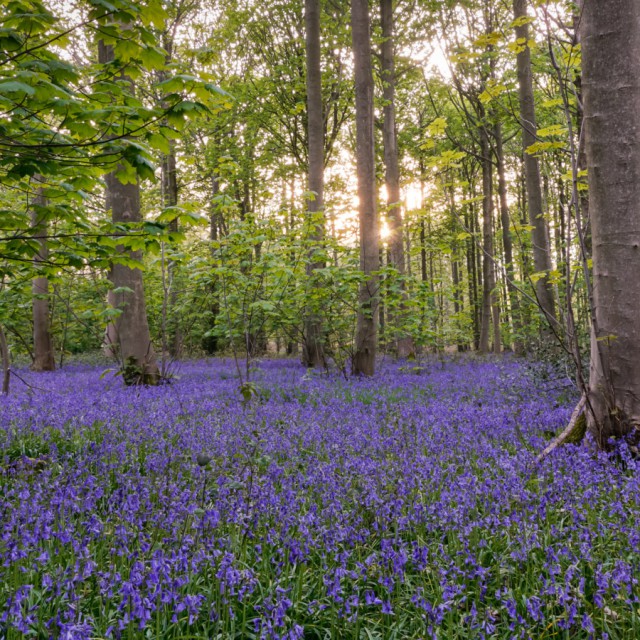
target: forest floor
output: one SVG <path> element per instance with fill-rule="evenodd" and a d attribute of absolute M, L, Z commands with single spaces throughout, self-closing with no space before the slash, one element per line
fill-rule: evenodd
<path fill-rule="evenodd" d="M 125 388 L 121 379 L 92 366 L 72 365 L 52 374 L 19 373 L 32 388 L 14 379 L 12 393 L 0 400 L 0 638 L 223 638 L 380 638 L 573 638 L 638 639 L 640 630 L 640 472 L 623 447 L 611 457 L 584 446 L 562 446 L 535 467 L 534 458 L 568 421 L 577 396 L 570 383 L 540 365 L 509 359 L 484 361 L 467 358 L 443 363 L 385 364 L 373 379 L 349 379 L 305 371 L 298 363 L 282 360 L 260 361 L 252 371 L 255 392 L 248 401 L 242 396 L 232 361 L 216 360 L 181 364 L 172 383 L 152 388 Z"/>

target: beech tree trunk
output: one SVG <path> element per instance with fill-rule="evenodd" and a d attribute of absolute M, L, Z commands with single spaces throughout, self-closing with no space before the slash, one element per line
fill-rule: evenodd
<path fill-rule="evenodd" d="M 114 322 L 115 344 L 123 367 L 124 379 L 127 384 L 152 384 L 158 381 L 159 372 L 154 349 L 151 341 L 146 312 L 142 271 L 115 263 L 112 267 L 110 276 L 114 289 L 110 296 L 116 308 L 120 309 L 121 313 Z M 106 188 L 106 207 L 111 211 L 113 223 L 128 223 L 141 221 L 139 184 L 122 184 L 113 171 L 105 176 Z M 99 42 L 99 62 L 108 63 L 114 59 L 113 48 Z M 127 254 L 133 259 L 140 261 L 142 257 L 142 251 L 131 251 Z M 120 246 L 119 251 L 124 251 Z"/>
<path fill-rule="evenodd" d="M 393 0 L 380 0 L 382 36 L 381 53 L 381 61 L 383 93 L 383 130 L 385 177 L 387 193 L 387 216 L 389 231 L 389 262 L 398 272 L 402 279 L 406 273 L 406 263 L 404 245 L 403 221 L 401 204 L 399 158 L 395 113 L 395 65 Z M 407 357 L 415 351 L 412 338 L 401 331 L 394 340 L 394 347 L 398 357 Z M 405 305 L 401 305 L 398 320 L 402 323 Z M 401 280 L 403 300 L 405 298 L 404 284 Z M 388 313 L 390 324 L 394 324 L 392 314 Z"/>
<path fill-rule="evenodd" d="M 359 213 L 360 247 L 360 267 L 365 276 L 365 280 L 360 287 L 355 350 L 352 369 L 355 375 L 373 375 L 375 371 L 379 288 L 377 276 L 373 275 L 379 268 L 379 234 L 376 197 L 373 94 L 373 83 L 371 57 L 369 9 L 367 0 L 351 0 L 352 43 L 354 56 L 356 117 L 356 148 Z"/>
<path fill-rule="evenodd" d="M 640 435 L 640 301 L 640 140 L 640 4 L 635 0 L 585 0 L 582 19 L 583 84 L 585 133 L 593 246 L 593 321 L 588 411 L 588 428 L 601 446 L 606 447 L 608 437 L 630 434 L 637 440 Z"/>
<path fill-rule="evenodd" d="M 519 89 L 520 119 L 522 128 L 522 136 L 527 202 L 530 224 L 533 228 L 532 233 L 534 268 L 537 273 L 545 272 L 547 276 L 539 278 L 535 284 L 537 300 L 546 317 L 545 326 L 556 321 L 553 285 L 549 282 L 548 273 L 552 268 L 548 227 L 544 215 L 539 162 L 535 155 L 529 154 L 526 150 L 537 141 L 537 129 L 530 52 L 528 45 L 529 37 L 528 23 L 524 22 L 515 26 L 516 40 L 524 40 L 524 45 L 517 55 L 517 70 Z M 527 0 L 513 0 L 514 20 L 524 20 L 527 16 Z"/>
<path fill-rule="evenodd" d="M 304 329 L 303 362 L 306 367 L 325 366 L 322 323 L 317 304 L 313 299 L 317 286 L 313 281 L 315 271 L 324 267 L 324 261 L 318 258 L 319 244 L 324 236 L 323 196 L 324 192 L 324 121 L 323 114 L 320 33 L 320 0 L 305 0 L 305 22 L 307 110 L 308 162 L 308 191 L 315 193 L 314 197 L 307 199 L 308 222 L 307 227 L 309 246 L 307 253 L 306 276 L 312 283 L 308 294 L 311 298 L 305 311 Z"/>
<path fill-rule="evenodd" d="M 48 277 L 40 276 L 33 279 L 32 284 L 32 305 L 34 356 L 32 367 L 33 371 L 55 371 L 55 358 L 50 328 L 49 289 Z M 34 199 L 31 222 L 35 237 L 39 239 L 39 250 L 37 255 L 34 259 L 35 266 L 47 260 L 48 252 L 46 237 L 48 228 L 46 217 L 39 208 L 47 206 L 47 202 L 39 189 Z"/>

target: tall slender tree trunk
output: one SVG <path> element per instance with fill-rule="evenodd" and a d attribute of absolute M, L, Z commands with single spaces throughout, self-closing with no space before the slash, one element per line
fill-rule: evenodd
<path fill-rule="evenodd" d="M 492 178 L 493 168 L 488 133 L 482 125 L 479 130 L 481 142 L 483 197 L 483 222 L 482 226 L 483 248 L 482 267 L 483 281 L 482 313 L 479 346 L 480 353 L 488 353 L 490 349 L 491 328 L 493 325 L 493 351 L 499 353 L 501 349 L 500 320 L 500 315 L 495 273 L 493 231 L 493 189 Z"/>
<path fill-rule="evenodd" d="M 401 288 L 403 299 L 397 319 L 402 324 L 406 305 L 404 301 L 405 296 L 403 279 L 406 273 L 406 263 L 404 247 L 402 210 L 401 205 L 399 159 L 395 112 L 395 64 L 393 0 L 380 0 L 382 36 L 381 53 L 381 61 L 383 93 L 383 130 L 385 177 L 387 193 L 387 216 L 389 231 L 389 264 L 396 269 L 401 279 Z M 415 349 L 412 338 L 401 331 L 394 340 L 395 353 L 400 357 L 408 357 Z M 394 321 L 392 314 L 388 314 L 390 324 Z"/>
<path fill-rule="evenodd" d="M 213 256 L 215 252 L 215 244 L 221 235 L 221 215 L 217 199 L 220 189 L 219 181 L 217 175 L 213 174 L 210 179 L 210 195 L 209 238 L 211 245 L 211 255 Z M 216 352 L 218 348 L 218 337 L 212 333 L 217 323 L 217 319 L 220 313 L 220 305 L 217 293 L 216 294 L 217 285 L 216 281 L 212 281 L 208 288 L 211 299 L 211 303 L 209 309 L 211 316 L 211 321 L 209 327 L 209 331 L 213 335 L 207 335 L 202 338 L 202 346 L 207 354 L 212 354 Z"/>
<path fill-rule="evenodd" d="M 528 24 L 524 21 L 515 27 L 516 39 L 525 43 L 517 55 L 517 70 L 519 89 L 520 117 L 522 129 L 522 140 L 524 152 L 524 166 L 528 209 L 530 223 L 533 228 L 532 233 L 534 266 L 537 273 L 548 274 L 535 282 L 537 300 L 546 317 L 545 327 L 550 323 L 555 323 L 556 317 L 553 286 L 548 275 L 552 268 L 548 228 L 544 215 L 539 162 L 536 156 L 527 152 L 528 148 L 536 142 L 537 130 L 530 51 L 528 46 L 529 38 Z M 513 0 L 514 20 L 524 20 L 527 16 L 527 0 Z"/>
<path fill-rule="evenodd" d="M 386 352 L 388 345 L 386 331 L 386 319 L 388 316 L 384 298 L 388 295 L 388 287 L 384 273 L 379 279 L 379 291 L 380 293 L 378 301 L 378 343 L 382 351 Z M 385 247 L 381 244 L 379 251 L 379 260 L 380 270 L 389 265 L 389 250 L 385 251 Z"/>
<path fill-rule="evenodd" d="M 290 179 L 289 188 L 288 219 L 288 233 L 295 237 L 297 215 L 296 204 L 296 176 L 292 175 Z M 293 356 L 297 356 L 299 351 L 299 341 L 295 338 L 288 341 L 287 348 L 287 355 Z M 334 264 L 337 266 L 338 261 L 337 254 L 334 248 Z M 292 261 L 294 258 L 294 251 L 290 255 Z M 332 228 L 333 236 L 335 238 L 335 228 Z"/>
<path fill-rule="evenodd" d="M 53 371 L 55 367 L 55 358 L 51 333 L 51 327 L 49 303 L 49 279 L 44 276 L 38 276 L 32 280 L 32 306 L 33 328 L 34 356 L 32 367 L 33 371 Z M 48 259 L 48 251 L 46 238 L 48 226 L 46 220 L 46 216 L 42 210 L 47 204 L 46 199 L 39 188 L 37 194 L 34 198 L 31 219 L 32 230 L 39 243 L 39 250 L 34 262 L 36 267 Z"/>
<path fill-rule="evenodd" d="M 428 280 L 427 269 L 427 254 L 426 225 L 423 217 L 420 221 L 420 253 L 421 275 L 421 279 L 425 284 Z"/>
<path fill-rule="evenodd" d="M 466 253 L 467 261 L 468 285 L 468 292 L 470 311 L 472 318 L 472 323 L 473 343 L 474 349 L 478 350 L 479 346 L 479 336 L 480 330 L 478 318 L 478 294 L 475 249 L 475 241 L 473 237 L 467 238 L 467 249 Z M 465 226 L 473 232 L 475 226 L 474 222 L 475 214 L 472 208 L 468 206 L 465 216 Z"/>
<path fill-rule="evenodd" d="M 455 320 L 454 323 L 457 328 L 459 325 L 459 315 L 463 310 L 463 297 L 461 285 L 461 274 L 462 266 L 460 260 L 460 252 L 458 240 L 453 242 L 451 254 L 451 273 L 453 289 L 453 296 Z M 450 208 L 452 229 L 456 228 L 458 224 L 458 216 L 456 211 L 455 192 L 452 184 L 446 187 Z M 465 350 L 466 346 L 458 336 L 458 351 L 461 352 Z"/>
<path fill-rule="evenodd" d="M 605 3 L 585 0 L 582 21 L 583 78 L 585 134 L 593 244 L 593 317 L 588 421 L 589 429 L 602 447 L 610 436 L 632 433 L 636 440 L 640 439 L 640 331 L 638 325 L 640 314 L 640 163 L 640 4 L 635 0 L 609 0 Z"/>
<path fill-rule="evenodd" d="M 360 238 L 360 267 L 364 275 L 364 280 L 360 287 L 355 350 L 353 361 L 353 373 L 357 375 L 374 375 L 375 365 L 377 334 L 377 310 L 379 294 L 378 278 L 373 274 L 379 269 L 379 234 L 376 197 L 373 86 L 371 56 L 369 7 L 367 0 L 351 0 L 351 13 L 352 41 L 354 56 L 356 119 L 356 148 Z"/>
<path fill-rule="evenodd" d="M 2 378 L 2 394 L 8 394 L 10 389 L 10 378 L 11 374 L 10 365 L 10 356 L 5 333 L 3 328 L 0 324 L 0 358 L 2 365 L 2 369 L 3 373 Z"/>
<path fill-rule="evenodd" d="M 179 320 L 176 313 L 177 299 L 177 290 L 175 281 L 176 267 L 175 262 L 170 260 L 168 264 L 169 298 L 168 302 L 170 314 L 169 331 L 169 351 L 172 357 L 177 358 L 181 357 L 183 348 L 183 338 Z M 177 174 L 175 141 L 169 140 L 169 153 L 163 157 L 162 166 L 162 179 L 163 203 L 165 207 L 175 207 L 178 203 L 178 189 Z M 178 231 L 177 219 L 170 223 L 170 231 Z"/>
<path fill-rule="evenodd" d="M 122 364 L 125 380 L 129 384 L 152 384 L 158 381 L 159 372 L 154 349 L 151 342 L 145 304 L 142 271 L 116 263 L 112 266 L 110 277 L 116 294 L 112 292 L 112 300 L 121 312 L 114 324 L 118 354 Z M 128 184 L 122 184 L 114 171 L 106 175 L 106 207 L 111 210 L 113 223 L 128 223 L 141 221 L 139 182 Z M 100 41 L 99 46 L 99 61 L 104 64 L 114 60 L 113 48 Z M 140 261 L 142 257 L 142 251 L 129 251 L 128 257 Z"/>
<path fill-rule="evenodd" d="M 317 302 L 318 285 L 313 281 L 315 272 L 325 266 L 324 261 L 318 257 L 325 230 L 325 224 L 323 211 L 324 177 L 324 122 L 323 113 L 320 34 L 320 0 L 305 0 L 307 112 L 308 120 L 308 189 L 316 195 L 307 202 L 308 221 L 307 230 L 309 245 L 307 255 L 306 274 L 311 283 L 307 307 L 305 311 L 304 330 L 303 363 L 308 367 L 324 366 L 325 362 L 323 343 L 322 320 Z"/>
<path fill-rule="evenodd" d="M 421 196 L 420 205 L 422 211 L 420 217 L 420 253 L 421 279 L 423 283 L 427 283 L 427 239 L 425 217 L 426 206 L 425 189 L 425 182 L 424 178 L 425 172 L 425 167 L 421 158 L 419 165 L 420 175 L 420 188 Z"/>
<path fill-rule="evenodd" d="M 456 316 L 456 325 L 459 325 L 459 315 L 464 311 L 463 300 L 463 296 L 461 282 L 461 274 L 462 266 L 459 257 L 459 249 L 455 246 L 452 253 L 452 259 L 451 263 L 453 290 L 454 308 L 454 312 Z M 460 333 L 458 333 L 457 342 L 457 348 L 458 352 L 463 352 L 467 349 L 467 345 L 463 340 Z"/>
<path fill-rule="evenodd" d="M 168 299 L 164 301 L 162 326 L 163 340 L 163 372 L 164 370 L 164 352 L 168 351 L 173 358 L 181 357 L 183 349 L 183 339 L 178 316 L 176 312 L 177 300 L 177 289 L 175 285 L 176 264 L 171 259 L 168 263 Z M 161 171 L 162 198 L 164 207 L 175 207 L 178 203 L 178 188 L 176 158 L 176 147 L 175 140 L 168 140 L 169 152 L 162 156 Z M 165 61 L 168 65 L 172 62 L 174 49 L 174 34 L 166 30 L 162 36 L 162 45 L 166 53 Z M 170 223 L 170 231 L 178 232 L 178 223 L 176 219 Z M 167 79 L 167 74 L 164 70 L 158 73 L 160 83 Z M 184 16 L 180 10 L 178 20 Z M 170 318 L 167 324 L 167 314 Z M 167 104 L 162 105 L 166 108 Z"/>
<path fill-rule="evenodd" d="M 496 156 L 501 227 L 507 280 L 507 288 L 513 321 L 513 330 L 515 337 L 513 344 L 516 353 L 522 353 L 524 350 L 520 333 L 522 327 L 520 317 L 518 293 L 514 285 L 515 275 L 513 252 L 513 246 L 510 228 L 510 217 L 507 196 L 507 184 L 505 170 L 502 130 L 499 124 L 494 128 L 494 136 L 496 144 Z"/>
<path fill-rule="evenodd" d="M 577 162 L 579 171 L 587 171 L 587 161 L 584 136 L 582 135 L 584 119 L 584 104 L 582 86 L 582 75 L 580 70 L 576 70 L 573 82 L 576 92 L 577 99 L 576 104 L 576 131 L 580 134 L 579 138 L 580 142 L 578 149 L 578 155 Z M 584 246 L 588 257 L 590 258 L 592 254 L 592 241 L 589 211 L 589 193 L 587 189 L 579 191 L 578 195 L 581 215 L 584 231 Z M 574 4 L 574 14 L 573 18 L 574 30 L 574 37 L 573 46 L 578 47 L 581 45 L 580 26 L 584 0 L 577 0 Z"/>

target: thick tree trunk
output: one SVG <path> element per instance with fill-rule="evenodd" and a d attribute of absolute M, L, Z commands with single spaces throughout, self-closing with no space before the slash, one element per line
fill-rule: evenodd
<path fill-rule="evenodd" d="M 49 282 L 47 277 L 40 276 L 33 279 L 32 284 L 32 304 L 34 355 L 32 367 L 33 371 L 53 371 L 55 367 L 55 358 L 50 328 L 49 291 Z M 39 190 L 34 199 L 31 222 L 35 237 L 39 239 L 39 251 L 34 260 L 35 266 L 47 260 L 48 256 L 47 239 L 46 241 L 47 227 L 46 216 L 38 209 L 46 206 L 47 202 Z"/>
<path fill-rule="evenodd" d="M 537 141 L 537 129 L 530 52 L 528 45 L 529 37 L 528 23 L 524 22 L 515 27 L 516 39 L 526 43 L 517 55 L 517 71 L 519 88 L 520 117 L 522 129 L 522 138 L 524 153 L 524 165 L 529 218 L 532 229 L 533 253 L 535 272 L 548 274 L 552 268 L 550 250 L 548 227 L 544 216 L 539 161 L 537 157 L 525 151 Z M 546 275 L 535 282 L 537 300 L 546 317 L 545 326 L 555 322 L 556 317 L 553 286 Z M 514 18 L 517 20 L 527 18 L 527 0 L 513 0 Z"/>
<path fill-rule="evenodd" d="M 609 437 L 633 432 L 637 439 L 640 434 L 640 282 L 640 271 L 640 4 L 635 0 L 609 0 L 605 3 L 585 0 L 582 21 L 583 80 L 585 131 L 593 244 L 593 300 L 594 312 L 589 389 L 588 428 L 602 447 Z"/>
<path fill-rule="evenodd" d="M 110 276 L 115 292 L 111 295 L 116 307 L 122 311 L 114 323 L 117 349 L 123 369 L 126 384 L 152 384 L 158 381 L 159 373 L 155 353 L 151 341 L 146 312 L 142 271 L 115 263 L 112 267 Z M 141 221 L 139 184 L 122 184 L 113 171 L 105 176 L 106 188 L 106 207 L 111 211 L 113 223 L 129 223 Z M 113 60 L 113 48 L 99 42 L 99 61 L 104 64 Z M 143 255 L 139 250 L 128 253 L 130 258 L 140 261 Z"/>
<path fill-rule="evenodd" d="M 385 177 L 387 193 L 387 216 L 389 232 L 389 264 L 396 269 L 402 279 L 406 273 L 406 264 L 403 233 L 403 221 L 401 205 L 399 159 L 395 112 L 395 65 L 393 0 L 380 0 L 382 36 L 381 53 L 381 77 L 383 88 L 383 130 Z M 412 337 L 401 332 L 394 340 L 394 348 L 398 357 L 407 357 L 415 351 Z M 398 319 L 402 324 L 405 304 L 400 309 Z M 388 314 L 389 323 L 394 324 L 392 314 Z M 402 294 L 404 299 L 404 284 L 401 279 Z"/>
<path fill-rule="evenodd" d="M 325 362 L 323 343 L 322 319 L 316 302 L 317 284 L 313 282 L 315 272 L 325 266 L 324 261 L 318 258 L 319 246 L 324 236 L 323 198 L 324 194 L 324 122 L 323 113 L 320 32 L 320 0 L 305 0 L 306 54 L 306 68 L 307 108 L 308 124 L 307 128 L 308 144 L 308 189 L 316 195 L 307 200 L 308 219 L 307 230 L 309 245 L 307 252 L 306 274 L 311 283 L 310 289 L 307 295 L 311 298 L 305 311 L 303 353 L 302 357 L 304 365 L 308 367 L 324 366 Z"/>
<path fill-rule="evenodd" d="M 479 351 L 483 353 L 488 353 L 490 349 L 491 326 L 493 326 L 493 351 L 499 353 L 501 349 L 500 322 L 500 316 L 495 273 L 493 231 L 493 195 L 491 151 L 487 132 L 483 125 L 480 129 L 482 164 L 483 198 L 483 222 L 482 226 L 483 248 L 482 264 L 483 282 L 482 312 Z"/>
<path fill-rule="evenodd" d="M 359 292 L 359 309 L 357 323 L 355 351 L 353 361 L 353 373 L 357 375 L 374 375 L 375 365 L 377 334 L 377 311 L 379 292 L 378 277 L 372 274 L 379 269 L 379 232 L 376 199 L 373 93 L 373 83 L 371 57 L 369 9 L 367 0 L 351 0 L 352 41 L 354 56 L 356 115 L 356 145 L 360 240 L 360 267 L 365 277 Z"/>

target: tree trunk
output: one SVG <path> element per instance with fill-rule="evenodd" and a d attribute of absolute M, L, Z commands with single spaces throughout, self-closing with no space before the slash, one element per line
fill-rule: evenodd
<path fill-rule="evenodd" d="M 490 349 L 490 340 L 491 326 L 493 326 L 493 351 L 499 353 L 501 349 L 499 306 L 496 285 L 493 239 L 493 196 L 491 151 L 487 131 L 483 125 L 480 129 L 482 164 L 483 196 L 483 223 L 482 227 L 483 245 L 482 267 L 483 279 L 483 290 L 481 328 L 479 344 L 479 352 L 488 353 Z"/>
<path fill-rule="evenodd" d="M 517 25 L 515 29 L 517 39 L 525 43 L 517 55 L 517 71 L 519 87 L 520 118 L 522 129 L 522 140 L 524 152 L 524 164 L 528 210 L 530 223 L 533 228 L 532 233 L 534 266 L 537 273 L 547 273 L 535 283 L 537 301 L 545 315 L 545 326 L 556 321 L 553 285 L 550 283 L 548 275 L 552 267 L 550 254 L 549 235 L 546 221 L 544 217 L 539 163 L 537 157 L 525 151 L 537 141 L 537 129 L 530 52 L 528 45 L 529 37 L 528 23 Z M 517 20 L 527 18 L 527 0 L 513 0 L 514 18 Z"/>
<path fill-rule="evenodd" d="M 122 311 L 114 322 L 118 353 L 123 369 L 124 379 L 127 384 L 152 384 L 158 381 L 159 373 L 155 353 L 151 341 L 146 312 L 142 271 L 116 263 L 112 266 L 110 277 L 115 291 L 112 295 L 115 306 Z M 139 183 L 129 184 L 122 184 L 114 172 L 105 175 L 106 189 L 106 206 L 112 213 L 113 223 L 129 223 L 141 221 Z M 99 61 L 104 64 L 114 60 L 113 48 L 99 42 Z M 142 256 L 142 251 L 130 251 L 127 256 L 140 262 Z"/>
<path fill-rule="evenodd" d="M 593 248 L 593 318 L 589 391 L 588 427 L 600 445 L 606 447 L 608 438 L 633 432 L 637 439 L 640 434 L 640 333 L 638 326 L 640 311 L 640 216 L 640 6 L 636 0 L 608 0 L 605 7 L 593 0 L 585 0 L 582 21 L 583 83 L 586 151 L 588 171 Z"/>
<path fill-rule="evenodd" d="M 406 297 L 403 279 L 406 273 L 406 264 L 403 234 L 403 222 L 401 205 L 399 159 L 395 113 L 395 68 L 393 0 L 380 0 L 382 36 L 381 53 L 381 77 L 383 88 L 383 130 L 385 177 L 387 193 L 387 216 L 389 233 L 388 237 L 390 265 L 395 268 L 400 276 L 400 286 L 404 303 Z M 398 357 L 407 357 L 415 351 L 412 338 L 401 331 L 394 340 L 394 348 Z M 402 325 L 406 304 L 401 304 L 398 320 Z M 393 324 L 393 316 L 388 312 L 388 321 Z"/>
<path fill-rule="evenodd" d="M 374 375 L 377 335 L 378 277 L 372 274 L 379 269 L 379 234 L 376 199 L 373 93 L 369 11 L 367 0 L 351 0 L 352 41 L 354 56 L 356 115 L 356 147 L 360 240 L 360 267 L 364 275 L 364 280 L 360 287 L 355 350 L 353 361 L 353 373 L 357 375 Z"/>
<path fill-rule="evenodd" d="M 10 377 L 11 373 L 10 368 L 10 360 L 8 346 L 3 327 L 0 324 L 0 357 L 2 364 L 3 375 L 2 378 L 2 394 L 8 394 L 10 389 Z"/>
<path fill-rule="evenodd" d="M 499 124 L 494 128 L 494 134 L 496 145 L 496 156 L 498 176 L 498 186 L 500 210 L 501 227 L 507 279 L 507 287 L 513 322 L 513 331 L 515 338 L 513 342 L 515 352 L 521 354 L 524 350 L 520 335 L 521 327 L 518 293 L 514 286 L 515 274 L 513 259 L 513 247 L 510 229 L 510 217 L 507 196 L 507 185 L 505 169 L 502 130 Z"/>
<path fill-rule="evenodd" d="M 379 279 L 379 291 L 380 293 L 378 301 L 378 342 L 383 354 L 387 349 L 386 322 L 387 312 L 385 302 L 385 298 L 388 294 L 387 276 L 383 274 Z M 379 264 L 381 270 L 385 268 L 385 253 L 386 255 L 386 266 L 389 266 L 389 251 L 385 251 L 384 245 L 379 247 Z"/>
<path fill-rule="evenodd" d="M 169 326 L 170 339 L 168 344 L 170 355 L 174 358 L 180 358 L 183 350 L 183 339 L 179 321 L 175 310 L 177 303 L 177 290 L 175 284 L 175 276 L 176 266 L 174 262 L 170 260 L 168 266 L 169 298 L 168 302 L 170 319 Z M 162 180 L 163 202 L 164 207 L 175 207 L 178 203 L 178 191 L 175 144 L 174 140 L 169 140 L 169 153 L 163 157 L 162 168 Z M 177 219 L 170 223 L 170 231 L 178 232 Z"/>
<path fill-rule="evenodd" d="M 324 184 L 324 120 L 323 116 L 320 27 L 320 0 L 305 0 L 306 54 L 306 64 L 308 160 L 308 189 L 316 195 L 307 199 L 307 236 L 309 243 L 307 254 L 306 273 L 310 286 L 304 323 L 303 364 L 308 367 L 324 366 L 325 362 L 323 343 L 322 320 L 317 302 L 318 285 L 314 280 L 315 272 L 325 266 L 324 261 L 318 258 L 321 243 L 324 237 L 324 221 L 323 206 Z"/>
<path fill-rule="evenodd" d="M 576 130 L 579 134 L 580 144 L 579 143 L 577 163 L 579 171 L 587 171 L 587 162 L 584 137 L 582 134 L 584 118 L 584 104 L 582 88 L 582 76 L 580 71 L 576 71 L 573 81 L 577 97 L 576 110 Z M 578 194 L 582 223 L 584 231 L 584 246 L 589 259 L 592 255 L 592 240 L 589 211 L 589 194 L 588 190 L 580 190 Z M 574 5 L 574 14 L 573 18 L 574 30 L 574 39 L 572 45 L 577 47 L 581 45 L 580 30 L 581 17 L 583 9 L 584 0 L 577 0 Z"/>
<path fill-rule="evenodd" d="M 209 239 L 211 243 L 211 255 L 215 256 L 215 249 L 214 245 L 222 234 L 221 214 L 219 210 L 219 202 L 216 200 L 220 190 L 219 181 L 217 175 L 213 174 L 210 179 L 210 195 L 209 234 Z M 218 297 L 216 294 L 216 280 L 213 280 L 208 287 L 209 294 L 211 298 L 211 303 L 209 309 L 211 316 L 211 321 L 208 331 L 211 335 L 206 335 L 202 337 L 201 345 L 207 354 L 212 355 L 218 350 L 219 345 L 217 336 L 213 334 L 220 311 L 220 306 Z"/>
<path fill-rule="evenodd" d="M 421 280 L 424 284 L 428 281 L 427 268 L 427 256 L 426 233 L 426 226 L 425 221 L 423 216 L 420 221 L 420 253 L 421 275 Z"/>
<path fill-rule="evenodd" d="M 421 209 L 420 220 L 420 229 L 419 233 L 420 241 L 420 254 L 421 276 L 421 281 L 426 284 L 427 280 L 427 242 L 425 218 L 426 213 L 425 181 L 424 183 L 425 169 L 422 159 L 419 161 L 420 179 L 420 188 L 421 196 L 420 205 Z"/>
<path fill-rule="evenodd" d="M 460 321 L 459 317 L 463 312 L 463 296 L 461 286 L 461 264 L 459 260 L 458 247 L 454 247 L 452 254 L 451 268 L 452 270 L 453 295 L 454 303 L 454 312 L 456 316 L 455 323 L 457 328 L 459 328 Z M 458 352 L 463 352 L 466 350 L 467 346 L 463 340 L 460 333 L 457 331 L 458 335 L 456 340 Z"/>
<path fill-rule="evenodd" d="M 50 328 L 49 291 L 49 282 L 47 277 L 39 276 L 32 280 L 32 301 L 34 356 L 32 367 L 33 371 L 55 371 L 55 358 Z M 34 200 L 31 220 L 34 237 L 39 238 L 39 250 L 37 255 L 34 259 L 34 265 L 37 266 L 48 259 L 48 252 L 46 236 L 48 227 L 46 217 L 39 208 L 46 207 L 47 203 L 39 188 Z"/>
<path fill-rule="evenodd" d="M 478 295 L 476 263 L 475 252 L 475 239 L 473 236 L 467 239 L 467 248 L 466 252 L 468 280 L 468 292 L 470 311 L 472 319 L 473 347 L 477 350 L 479 346 L 479 336 L 480 330 L 478 318 Z M 475 226 L 474 222 L 475 214 L 474 210 L 469 206 L 465 215 L 465 223 L 467 228 L 473 232 Z"/>

